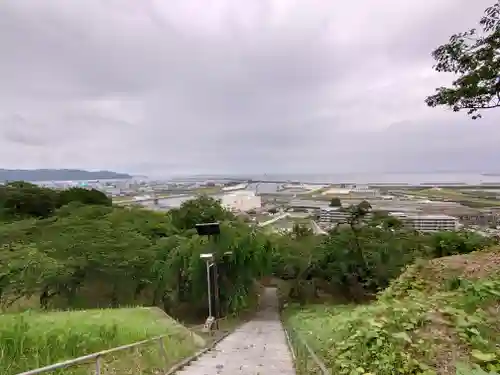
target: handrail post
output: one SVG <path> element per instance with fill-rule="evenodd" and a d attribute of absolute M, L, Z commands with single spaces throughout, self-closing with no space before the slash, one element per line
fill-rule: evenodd
<path fill-rule="evenodd" d="M 294 339 L 293 340 L 294 346 L 296 346 L 296 361 L 298 369 L 299 374 L 301 374 L 303 369 L 302 367 L 303 365 L 302 360 L 303 362 L 302 355 L 303 349 L 300 342 L 297 337 L 295 332 L 293 332 Z"/>
<path fill-rule="evenodd" d="M 164 360 L 165 366 L 165 371 L 169 370 L 168 369 L 168 362 L 167 353 L 164 346 L 163 338 L 161 336 L 159 339 L 159 345 L 161 354 Z"/>
<path fill-rule="evenodd" d="M 324 375 L 331 375 L 331 371 L 326 366 L 323 361 L 319 358 L 299 332 L 291 327 L 285 327 L 285 332 L 289 340 L 290 349 L 294 358 L 295 366 L 297 374 L 303 375 L 311 373 L 316 373 Z"/>
<path fill-rule="evenodd" d="M 140 351 L 140 348 L 141 347 L 137 346 L 133 348 L 134 353 L 137 359 L 138 357 L 139 359 L 141 355 Z M 140 359 L 137 360 L 138 373 L 140 374 L 144 373 L 142 371 L 142 364 L 140 360 Z"/>
<path fill-rule="evenodd" d="M 303 370 L 304 373 L 307 373 L 308 367 L 307 365 L 308 363 L 309 354 L 306 347 L 305 347 L 302 342 L 301 345 L 303 348 L 303 356 L 302 360 Z"/>
<path fill-rule="evenodd" d="M 96 375 L 101 375 L 101 357 L 99 356 L 98 355 L 95 359 L 95 363 L 96 369 L 95 367 L 96 373 Z"/>

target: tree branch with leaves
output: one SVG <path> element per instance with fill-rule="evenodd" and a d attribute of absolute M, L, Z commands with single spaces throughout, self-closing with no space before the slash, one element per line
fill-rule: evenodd
<path fill-rule="evenodd" d="M 459 76 L 452 82 L 451 87 L 438 87 L 435 94 L 426 98 L 427 105 L 431 107 L 446 106 L 456 112 L 465 111 L 474 119 L 481 118 L 481 111 L 500 107 L 500 2 L 497 1 L 494 5 L 486 9 L 480 21 L 480 29 L 474 29 L 451 36 L 449 42 L 437 48 L 432 54 L 436 62 L 434 69 L 439 72 L 452 73 Z"/>

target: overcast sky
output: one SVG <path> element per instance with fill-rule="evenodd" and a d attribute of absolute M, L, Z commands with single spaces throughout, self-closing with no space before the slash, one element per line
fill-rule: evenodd
<path fill-rule="evenodd" d="M 351 172 L 456 169 L 500 170 L 500 110 L 486 113 L 480 121 L 470 120 L 466 114 L 425 107 L 424 98 L 451 78 L 432 71 L 431 51 L 454 33 L 476 26 L 484 10 L 493 0 L 305 0 L 167 0 L 1 0 L 0 13 L 0 168 L 64 168 L 109 169 L 157 176 L 190 173 Z"/>

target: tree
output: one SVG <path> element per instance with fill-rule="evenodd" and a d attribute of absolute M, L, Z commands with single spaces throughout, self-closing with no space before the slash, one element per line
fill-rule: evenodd
<path fill-rule="evenodd" d="M 358 204 L 357 209 L 365 215 L 369 212 L 371 211 L 372 207 L 370 203 L 368 201 L 364 200 Z"/>
<path fill-rule="evenodd" d="M 426 104 L 432 107 L 445 105 L 451 108 L 456 112 L 464 110 L 475 119 L 482 117 L 478 111 L 500 107 L 500 2 L 496 4 L 486 9 L 484 15 L 480 21 L 481 30 L 474 29 L 451 36 L 449 42 L 437 48 L 432 55 L 436 61 L 435 70 L 439 72 L 453 73 L 459 76 L 450 87 L 441 87 L 436 89 L 437 93 L 426 98 Z"/>
<path fill-rule="evenodd" d="M 59 206 L 67 205 L 71 202 L 80 202 L 87 205 L 101 205 L 110 206 L 112 205 L 112 201 L 107 195 L 100 191 L 95 189 L 87 189 L 76 187 L 71 187 L 73 188 L 66 189 L 59 192 Z"/>
<path fill-rule="evenodd" d="M 367 269 L 367 265 L 364 253 L 364 249 L 361 243 L 360 239 L 361 225 L 363 221 L 372 208 L 369 202 L 364 200 L 357 205 L 352 205 L 349 209 L 350 215 L 348 219 L 347 219 L 351 229 L 354 236 L 354 240 L 355 246 L 353 253 L 357 259 L 357 269 L 349 271 L 351 277 L 356 278 L 361 282 L 363 271 L 363 269 Z"/>
<path fill-rule="evenodd" d="M 299 223 L 295 223 L 293 224 L 292 233 L 295 237 L 295 238 L 299 238 L 309 236 L 314 234 L 313 230 L 305 225 Z"/>
<path fill-rule="evenodd" d="M 371 211 L 372 207 L 368 201 L 364 200 L 357 205 L 353 205 L 348 208 L 348 212 L 351 214 L 347 220 L 348 223 L 355 232 L 359 225 L 366 217 Z"/>
<path fill-rule="evenodd" d="M 390 229 L 399 229 L 403 228 L 404 224 L 401 220 L 396 217 L 389 217 L 385 219 L 382 224 L 387 228 Z"/>
<path fill-rule="evenodd" d="M 255 280 L 270 272 L 272 251 L 267 234 L 238 220 L 215 199 L 205 196 L 201 196 L 166 214 L 138 208 L 83 204 L 79 198 L 54 211 L 47 218 L 27 217 L 23 220 L 16 216 L 13 221 L 0 225 L 0 304 L 7 304 L 20 298 L 38 296 L 41 308 L 90 308 L 98 306 L 145 305 L 161 306 L 168 312 L 181 316 L 180 305 L 187 306 L 190 313 L 206 312 L 206 265 L 200 258 L 200 254 L 207 251 L 207 245 L 215 254 L 219 266 L 221 306 L 222 311 L 231 312 L 247 307 Z M 195 223 L 221 221 L 221 234 L 214 243 L 196 234 Z M 26 207 L 34 196 L 24 192 L 40 189 L 32 185 L 9 187 L 8 193 L 18 194 L 20 207 Z M 57 195 L 57 191 L 47 189 Z"/>
<path fill-rule="evenodd" d="M 331 199 L 329 205 L 331 207 L 341 207 L 342 205 L 340 198 L 336 197 L 335 197 Z"/>
<path fill-rule="evenodd" d="M 207 195 L 200 195 L 195 199 L 189 200 L 183 203 L 179 209 L 171 210 L 170 214 L 174 225 L 181 230 L 186 230 L 195 228 L 196 224 L 222 221 L 227 220 L 234 220 L 234 215 L 229 211 L 222 207 L 219 201 Z"/>
<path fill-rule="evenodd" d="M 78 203 L 82 205 L 98 205 L 111 206 L 113 201 L 103 193 L 95 189 L 72 188 L 59 191 L 42 187 L 23 181 L 12 182 L 0 187 L 0 216 L 8 219 L 15 218 L 22 219 L 27 217 L 46 218 L 54 214 L 57 209 L 71 203 Z M 72 212 L 73 208 L 66 211 Z"/>
<path fill-rule="evenodd" d="M 386 229 L 392 229 L 394 230 L 399 229 L 403 229 L 404 223 L 396 217 L 390 215 L 385 211 L 374 211 L 373 216 L 369 224 L 372 226 L 379 227 Z"/>
<path fill-rule="evenodd" d="M 36 185 L 22 181 L 12 182 L 0 187 L 0 214 L 5 218 L 21 218 L 30 217 L 45 218 L 51 215 L 55 210 L 57 206 L 57 192 L 54 190 L 40 187 Z"/>

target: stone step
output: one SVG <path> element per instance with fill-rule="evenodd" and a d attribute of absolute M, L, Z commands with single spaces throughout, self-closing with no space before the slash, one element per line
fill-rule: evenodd
<path fill-rule="evenodd" d="M 285 334 L 277 310 L 277 304 L 276 288 L 265 288 L 263 295 L 262 311 L 259 311 L 254 319 L 244 324 L 216 345 L 214 349 L 206 353 L 188 366 L 179 371 L 176 375 L 213 375 L 217 374 L 224 375 L 295 375 L 293 360 L 288 348 Z"/>

